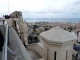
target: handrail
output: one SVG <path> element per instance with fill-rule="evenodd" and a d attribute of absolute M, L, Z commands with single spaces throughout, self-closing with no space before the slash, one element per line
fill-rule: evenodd
<path fill-rule="evenodd" d="M 5 34 L 4 43 L 2 54 L 2 60 L 7 60 L 7 46 L 8 42 L 7 44 L 8 40 L 8 24 L 5 24 L 6 30 Z"/>
<path fill-rule="evenodd" d="M 73 51 L 73 55 L 76 56 L 77 53 L 74 49 Z M 78 58 L 80 59 L 80 54 L 78 54 Z"/>

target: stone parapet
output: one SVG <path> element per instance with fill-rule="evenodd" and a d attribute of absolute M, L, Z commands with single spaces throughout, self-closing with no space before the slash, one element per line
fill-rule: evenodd
<path fill-rule="evenodd" d="M 28 52 L 21 41 L 18 35 L 15 30 L 11 27 L 9 29 L 9 35 L 10 47 L 16 54 L 17 55 L 9 59 L 12 60 L 32 60 L 31 57 L 30 57 Z"/>

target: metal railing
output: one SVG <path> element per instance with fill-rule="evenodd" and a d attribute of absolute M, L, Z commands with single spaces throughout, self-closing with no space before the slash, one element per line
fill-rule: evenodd
<path fill-rule="evenodd" d="M 76 58 L 76 56 L 78 52 L 76 52 L 73 48 L 73 54 Z M 78 54 L 78 59 L 80 59 L 80 54 Z"/>
<path fill-rule="evenodd" d="M 2 54 L 2 60 L 8 60 L 7 58 L 8 54 L 7 56 L 7 51 L 9 51 L 12 55 L 16 56 L 16 55 L 8 46 L 8 31 L 9 33 L 8 28 L 8 24 L 6 24 L 4 25 L 6 29 L 5 33 L 4 42 Z"/>
<path fill-rule="evenodd" d="M 6 29 L 5 33 L 4 44 L 2 54 L 2 60 L 7 60 L 7 46 L 8 42 L 7 44 L 8 40 L 8 24 L 5 25 Z"/>

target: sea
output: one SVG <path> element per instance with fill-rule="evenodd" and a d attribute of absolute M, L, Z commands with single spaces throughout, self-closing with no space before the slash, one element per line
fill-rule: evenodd
<path fill-rule="evenodd" d="M 50 22 L 69 22 L 73 23 L 80 22 L 80 18 L 25 18 L 23 19 L 27 22 L 37 22 L 41 21 Z"/>

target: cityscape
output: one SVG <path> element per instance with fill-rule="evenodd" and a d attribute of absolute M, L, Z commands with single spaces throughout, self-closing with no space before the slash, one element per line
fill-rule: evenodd
<path fill-rule="evenodd" d="M 0 3 L 0 60 L 80 60 L 80 0 L 1 0 Z"/>
<path fill-rule="evenodd" d="M 80 44 L 80 22 L 73 23 L 69 22 L 47 22 L 43 21 L 37 22 L 27 22 L 24 20 L 23 19 L 22 12 L 20 11 L 15 11 L 13 12 L 9 15 L 4 15 L 5 19 L 4 21 L 4 18 L 0 20 L 1 22 L 0 21 L 1 27 L 0 25 L 1 30 L 1 34 L 0 32 L 1 37 L 0 37 L 2 40 L 1 39 L 0 53 L 0 57 L 2 56 L 3 57 L 4 55 L 4 58 L 2 58 L 0 59 L 5 59 L 7 58 L 9 60 L 16 60 L 14 59 L 20 60 L 18 59 L 23 60 L 54 60 L 52 59 L 57 60 L 75 60 L 80 59 L 80 51 L 79 53 L 80 47 L 79 48 Z M 4 39 L 5 36 L 5 41 Z M 20 57 L 23 56 L 25 57 Z M 8 49 L 8 53 L 7 51 Z"/>

